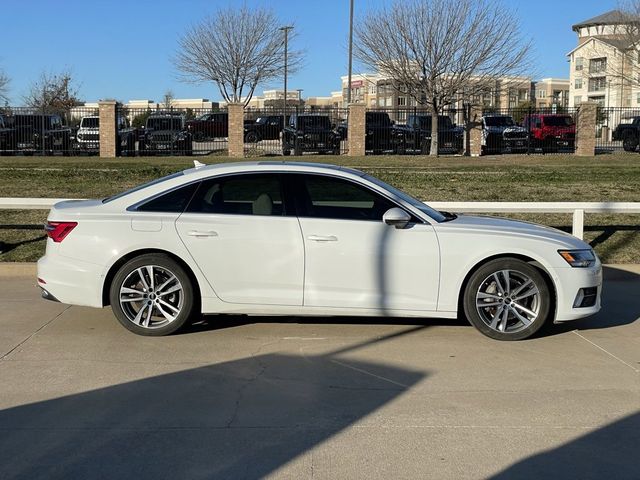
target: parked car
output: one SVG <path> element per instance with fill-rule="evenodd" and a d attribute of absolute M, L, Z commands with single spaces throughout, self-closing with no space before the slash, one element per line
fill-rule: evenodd
<path fill-rule="evenodd" d="M 255 121 L 247 120 L 244 123 L 244 141 L 247 143 L 256 143 L 262 140 L 279 140 L 283 128 L 284 120 L 283 115 L 267 115 L 258 117 Z"/>
<path fill-rule="evenodd" d="M 75 141 L 73 145 L 77 151 L 86 152 L 99 152 L 100 142 L 100 118 L 97 116 L 86 116 L 81 119 L 78 129 L 75 134 Z M 130 127 L 127 118 L 123 116 L 117 116 L 117 155 L 127 155 L 131 156 L 135 155 L 136 131 Z"/>
<path fill-rule="evenodd" d="M 375 154 L 379 154 L 386 151 L 395 149 L 395 138 L 393 126 L 394 124 L 387 113 L 383 112 L 366 112 L 365 117 L 365 151 L 371 151 Z M 348 122 L 346 121 L 338 125 L 337 130 L 340 134 L 342 139 L 348 139 Z"/>
<path fill-rule="evenodd" d="M 12 154 L 15 148 L 15 139 L 14 130 L 11 126 L 10 121 L 8 116 L 0 114 L 0 155 L 7 155 Z"/>
<path fill-rule="evenodd" d="M 160 153 L 171 153 L 183 155 L 191 155 L 193 151 L 192 135 L 185 127 L 185 120 L 184 115 L 172 113 L 159 113 L 150 115 L 146 121 L 144 132 L 139 138 L 139 150 L 141 155 L 154 155 Z"/>
<path fill-rule="evenodd" d="M 530 337 L 549 320 L 560 322 L 588 316 L 599 311 L 602 282 L 601 263 L 589 245 L 568 233 L 526 222 L 489 217 L 478 217 L 441 212 L 363 172 L 338 166 L 287 162 L 256 162 L 200 166 L 173 174 L 106 199 L 58 202 L 48 214 L 46 255 L 38 261 L 37 281 L 46 299 L 99 308 L 110 304 L 121 325 L 140 335 L 166 335 L 179 329 L 193 314 L 346 315 L 455 318 L 462 313 L 481 333 L 498 340 L 516 340 Z"/>
<path fill-rule="evenodd" d="M 63 121 L 60 115 L 54 114 L 18 114 L 12 116 L 12 124 L 14 139 L 15 150 L 26 155 L 33 155 L 36 153 L 43 153 L 46 155 L 51 155 L 57 152 L 67 152 L 71 151 L 71 129 L 64 125 Z"/>
<path fill-rule="evenodd" d="M 512 117 L 508 115 L 494 114 L 487 114 L 482 117 L 482 142 L 481 146 L 483 154 L 494 153 L 506 153 L 527 152 L 529 143 L 528 136 L 528 131 L 523 127 L 516 125 Z"/>
<path fill-rule="evenodd" d="M 283 155 L 288 155 L 293 151 L 296 156 L 302 155 L 305 152 L 330 153 L 340 155 L 340 147 L 341 137 L 332 124 L 329 116 L 316 114 L 302 114 L 290 116 L 288 125 L 283 130 L 282 141 Z"/>
<path fill-rule="evenodd" d="M 193 136 L 193 140 L 198 142 L 206 140 L 211 140 L 217 138 L 224 138 L 228 137 L 228 113 L 224 112 L 220 112 L 216 113 L 207 113 L 200 116 L 193 120 L 186 121 L 186 127 L 189 132 Z"/>
<path fill-rule="evenodd" d="M 626 119 L 616 127 L 612 133 L 612 141 L 622 141 L 624 151 L 633 152 L 637 150 L 639 144 L 640 134 L 640 117 L 636 116 L 629 119 Z"/>
<path fill-rule="evenodd" d="M 541 149 L 544 153 L 565 150 L 573 151 L 575 148 L 575 139 L 576 127 L 572 116 L 567 114 L 532 114 L 524 116 L 523 127 L 529 131 L 530 135 L 531 148 L 536 149 Z"/>
<path fill-rule="evenodd" d="M 427 114 L 421 114 L 419 115 L 409 115 L 406 124 L 398 124 L 394 125 L 394 133 L 397 153 L 402 154 L 409 150 L 416 151 L 426 155 L 430 153 L 432 133 L 432 116 Z M 463 129 L 455 125 L 449 116 L 443 115 L 438 117 L 438 140 L 440 153 L 461 153 L 463 148 Z"/>

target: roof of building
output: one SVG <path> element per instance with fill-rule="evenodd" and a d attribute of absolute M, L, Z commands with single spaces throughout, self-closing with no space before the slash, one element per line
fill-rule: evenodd
<path fill-rule="evenodd" d="M 626 23 L 628 15 L 619 10 L 612 10 L 587 20 L 585 20 L 574 25 L 571 27 L 574 31 L 584 27 L 606 25 L 617 25 Z"/>

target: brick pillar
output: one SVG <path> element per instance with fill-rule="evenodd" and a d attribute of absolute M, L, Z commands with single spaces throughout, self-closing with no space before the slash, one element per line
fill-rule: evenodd
<path fill-rule="evenodd" d="M 117 156 L 117 133 L 116 118 L 117 112 L 116 101 L 101 101 L 98 103 L 99 107 L 99 140 L 100 158 L 112 158 Z"/>
<path fill-rule="evenodd" d="M 576 155 L 581 156 L 595 156 L 597 110 L 598 104 L 594 102 L 583 102 L 579 106 L 576 123 Z"/>
<path fill-rule="evenodd" d="M 228 112 L 228 153 L 229 157 L 238 158 L 244 158 L 244 105 L 237 103 L 227 104 Z"/>
<path fill-rule="evenodd" d="M 357 103 L 349 104 L 348 133 L 348 156 L 365 156 L 365 118 L 366 108 L 365 104 Z"/>
<path fill-rule="evenodd" d="M 472 105 L 470 108 L 470 112 L 468 122 L 466 128 L 466 140 L 467 142 L 465 150 L 465 155 L 475 157 L 480 156 L 482 152 L 482 107 L 477 105 Z"/>

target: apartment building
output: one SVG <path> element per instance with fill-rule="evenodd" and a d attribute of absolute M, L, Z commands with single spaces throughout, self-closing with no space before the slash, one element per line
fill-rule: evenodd
<path fill-rule="evenodd" d="M 596 102 L 605 107 L 640 107 L 640 76 L 638 47 L 632 46 L 628 33 L 629 18 L 619 11 L 614 10 L 573 25 L 573 30 L 577 35 L 578 45 L 568 54 L 570 65 L 570 83 L 569 106 L 577 106 L 580 102 L 591 101 Z"/>
<path fill-rule="evenodd" d="M 570 90 L 570 79 L 550 78 L 544 78 L 533 83 L 533 90 L 535 93 L 535 108 L 565 108 L 569 106 Z"/>

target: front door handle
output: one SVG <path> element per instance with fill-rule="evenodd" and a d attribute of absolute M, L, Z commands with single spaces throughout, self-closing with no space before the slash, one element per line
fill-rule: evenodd
<path fill-rule="evenodd" d="M 331 235 L 326 236 L 318 235 L 309 235 L 311 236 L 307 236 L 308 240 L 320 242 L 334 242 L 338 240 L 339 239 L 335 236 Z"/>
<path fill-rule="evenodd" d="M 214 231 L 188 231 L 187 235 L 195 237 L 217 237 L 218 233 Z"/>

